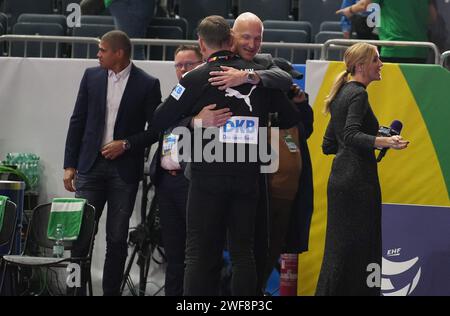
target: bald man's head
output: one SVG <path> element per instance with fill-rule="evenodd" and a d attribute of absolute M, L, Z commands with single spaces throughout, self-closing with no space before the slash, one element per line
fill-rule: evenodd
<path fill-rule="evenodd" d="M 240 25 L 242 23 L 249 23 L 247 22 L 257 23 L 261 25 L 261 28 L 263 24 L 262 22 L 258 16 L 250 12 L 246 12 L 244 13 L 243 13 L 236 18 L 233 28 L 234 29 Z"/>
<path fill-rule="evenodd" d="M 236 19 L 233 27 L 234 43 L 234 49 L 243 59 L 248 60 L 252 60 L 255 56 L 260 50 L 261 45 L 262 41 L 263 29 L 263 24 L 259 17 L 252 13 L 248 12 L 242 14 Z"/>

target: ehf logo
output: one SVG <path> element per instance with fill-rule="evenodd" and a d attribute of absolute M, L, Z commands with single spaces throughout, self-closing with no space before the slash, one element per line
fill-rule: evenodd
<path fill-rule="evenodd" d="M 392 249 L 387 251 L 387 257 L 389 257 L 400 256 L 401 248 L 395 248 L 397 249 Z"/>
<path fill-rule="evenodd" d="M 421 272 L 420 259 L 419 257 L 406 261 L 392 261 L 382 257 L 382 270 L 381 291 L 383 296 L 408 296 L 413 293 L 420 281 L 421 277 Z M 386 256 L 389 258 L 400 257 L 401 248 L 387 250 Z"/>

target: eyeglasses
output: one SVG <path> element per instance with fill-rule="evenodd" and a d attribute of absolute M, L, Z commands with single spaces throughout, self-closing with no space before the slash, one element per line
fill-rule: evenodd
<path fill-rule="evenodd" d="M 201 61 L 197 61 L 193 62 L 179 63 L 178 63 L 174 65 L 176 69 L 181 70 L 182 68 L 187 69 L 191 69 L 195 66 L 203 62 Z"/>

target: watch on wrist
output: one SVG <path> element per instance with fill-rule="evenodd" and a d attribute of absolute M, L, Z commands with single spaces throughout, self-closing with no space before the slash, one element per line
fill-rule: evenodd
<path fill-rule="evenodd" d="M 129 141 L 127 140 L 123 140 L 123 149 L 126 151 L 130 149 L 131 147 L 131 145 Z"/>
<path fill-rule="evenodd" d="M 246 82 L 249 83 L 254 83 L 256 80 L 256 75 L 254 71 L 251 71 L 247 72 Z"/>

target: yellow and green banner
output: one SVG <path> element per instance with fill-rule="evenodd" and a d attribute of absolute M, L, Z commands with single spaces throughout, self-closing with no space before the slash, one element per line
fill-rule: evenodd
<path fill-rule="evenodd" d="M 382 80 L 371 84 L 368 89 L 370 103 L 381 125 L 389 126 L 393 120 L 400 120 L 403 124 L 402 136 L 411 142 L 407 150 L 401 151 L 390 150 L 379 165 L 379 171 L 383 197 L 383 203 L 420 206 L 433 206 L 450 207 L 450 147 L 448 138 L 450 134 L 450 73 L 442 67 L 435 65 L 411 65 L 385 64 L 382 70 Z M 327 213 L 326 189 L 333 156 L 325 156 L 321 150 L 322 139 L 330 116 L 324 116 L 322 112 L 325 97 L 329 92 L 336 76 L 345 69 L 342 62 L 308 61 L 306 69 L 306 90 L 309 94 L 315 114 L 314 132 L 309 141 L 314 174 L 315 205 L 310 234 L 309 251 L 300 255 L 298 291 L 299 295 L 314 295 L 322 261 L 324 248 Z"/>

